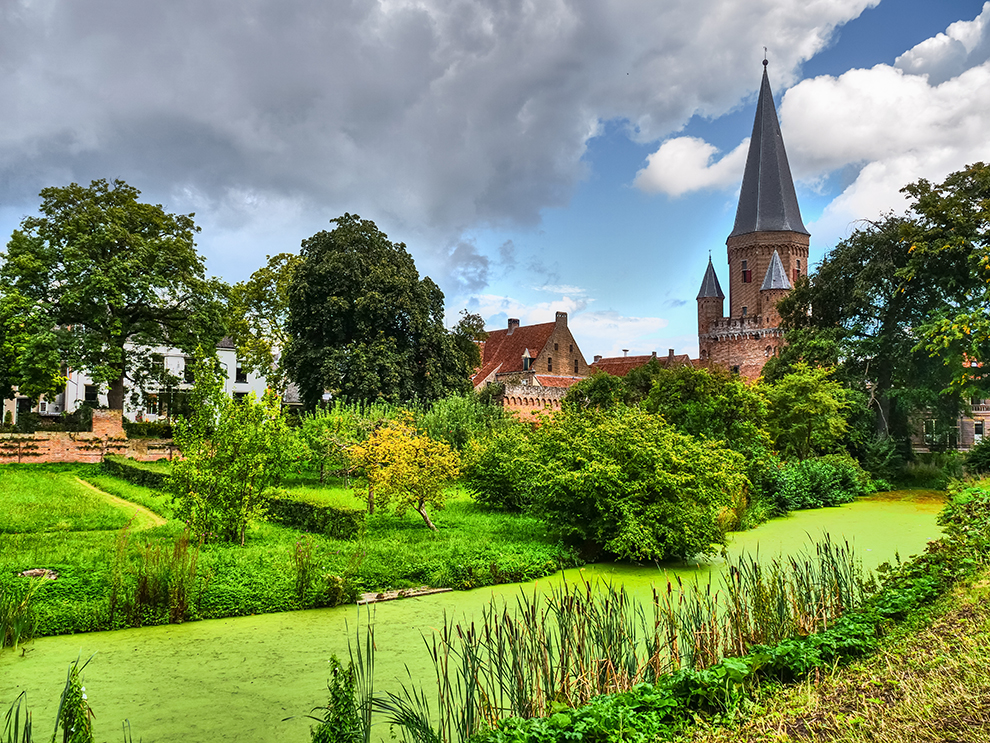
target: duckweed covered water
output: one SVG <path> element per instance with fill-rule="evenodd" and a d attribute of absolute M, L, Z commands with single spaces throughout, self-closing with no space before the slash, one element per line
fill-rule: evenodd
<path fill-rule="evenodd" d="M 332 653 L 346 660 L 348 637 L 353 637 L 356 623 L 366 621 L 368 611 L 353 606 L 40 639 L 31 643 L 24 653 L 0 652 L 0 711 L 26 688 L 38 732 L 50 729 L 68 663 L 81 655 L 83 659 L 97 653 L 84 673 L 87 696 L 94 711 L 97 740 L 119 741 L 121 720 L 129 719 L 135 737 L 146 743 L 180 741 L 308 741 L 310 721 L 303 716 L 325 700 L 327 660 Z M 906 491 L 867 498 L 842 507 L 799 512 L 732 537 L 730 556 L 744 551 L 768 557 L 801 553 L 828 531 L 834 541 L 849 540 L 866 567 L 920 552 L 927 541 L 939 536 L 935 518 L 942 505 L 940 494 Z M 602 564 L 558 574 L 534 583 L 443 594 L 378 604 L 374 609 L 378 650 L 376 679 L 380 688 L 396 688 L 398 679 L 406 679 L 406 666 L 414 677 L 428 681 L 433 675 L 421 634 L 441 624 L 445 615 L 475 617 L 494 594 L 511 600 L 520 590 L 532 591 L 564 580 L 603 579 L 622 584 L 632 593 L 648 597 L 653 583 L 667 581 L 660 567 Z M 662 566 L 668 575 L 704 581 L 721 567 L 721 560 L 708 564 Z"/>

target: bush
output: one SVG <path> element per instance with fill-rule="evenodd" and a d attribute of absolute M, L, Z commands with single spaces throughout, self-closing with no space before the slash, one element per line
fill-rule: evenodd
<path fill-rule="evenodd" d="M 912 487 L 945 490 L 953 480 L 963 477 L 963 458 L 957 451 L 946 451 L 923 454 L 917 454 L 915 460 L 906 465 L 900 479 L 906 485 Z"/>
<path fill-rule="evenodd" d="M 984 437 L 981 441 L 974 446 L 968 453 L 965 458 L 965 467 L 967 472 L 971 474 L 982 474 L 990 472 L 990 438 Z"/>
<path fill-rule="evenodd" d="M 659 416 L 625 406 L 606 411 L 560 412 L 532 435 L 536 464 L 528 487 L 533 499 L 530 511 L 563 537 L 582 545 L 588 557 L 599 551 L 634 560 L 655 560 L 717 553 L 717 545 L 725 545 L 725 511 L 741 510 L 749 483 L 744 473 L 744 457 L 718 443 L 696 439 L 675 430 Z"/>
<path fill-rule="evenodd" d="M 529 489 L 536 465 L 527 427 L 518 422 L 507 426 L 485 438 L 472 441 L 465 452 L 462 481 L 477 502 L 490 507 L 511 511 L 520 511 L 529 506 L 531 497 Z"/>
<path fill-rule="evenodd" d="M 857 497 L 873 492 L 868 474 L 849 455 L 830 455 L 824 457 L 788 462 L 778 471 L 774 492 L 778 507 L 782 512 L 805 509 L 827 507 L 850 502 Z"/>
<path fill-rule="evenodd" d="M 330 538 L 345 540 L 357 539 L 365 522 L 365 512 L 361 510 L 336 508 L 331 506 L 323 506 L 281 497 L 273 497 L 268 500 L 266 520 L 288 527 L 311 533 L 322 534 Z"/>
<path fill-rule="evenodd" d="M 428 410 L 418 416 L 416 423 L 431 439 L 445 442 L 456 451 L 463 452 L 471 440 L 481 437 L 504 426 L 507 417 L 503 407 L 489 404 L 482 401 L 478 394 L 471 392 L 463 395 L 454 395 L 438 400 L 431 405 Z"/>
<path fill-rule="evenodd" d="M 105 456 L 100 465 L 100 469 L 108 475 L 122 479 L 133 484 L 158 490 L 163 488 L 169 473 L 152 470 L 142 466 L 135 461 L 113 456 Z"/>

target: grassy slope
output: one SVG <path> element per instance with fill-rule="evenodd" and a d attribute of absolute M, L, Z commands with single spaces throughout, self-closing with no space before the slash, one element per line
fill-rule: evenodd
<path fill-rule="evenodd" d="M 990 740 L 990 571 L 984 571 L 974 580 L 959 586 L 928 610 L 895 628 L 879 653 L 826 676 L 777 690 L 769 689 L 761 703 L 747 711 L 748 719 L 739 727 L 704 729 L 697 726 L 684 738 L 695 743 L 817 742 L 823 743 L 917 743 Z"/>

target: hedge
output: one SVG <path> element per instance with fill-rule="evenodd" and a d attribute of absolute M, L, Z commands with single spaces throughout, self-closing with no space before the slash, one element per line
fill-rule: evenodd
<path fill-rule="evenodd" d="M 163 489 L 168 474 L 156 471 L 143 467 L 137 462 L 113 456 L 105 456 L 101 464 L 101 469 L 107 474 L 119 478 L 136 485 L 157 489 Z"/>
<path fill-rule="evenodd" d="M 286 498 L 273 497 L 268 500 L 267 507 L 266 520 L 288 527 L 312 533 L 318 533 L 330 538 L 348 540 L 357 538 L 365 522 L 365 512 L 360 510 L 339 508 L 318 505 Z"/>

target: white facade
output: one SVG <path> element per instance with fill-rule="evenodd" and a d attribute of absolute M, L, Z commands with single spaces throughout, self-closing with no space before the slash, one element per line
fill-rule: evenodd
<path fill-rule="evenodd" d="M 235 349 L 225 342 L 221 342 L 216 351 L 221 367 L 225 372 L 225 392 L 233 398 L 240 399 L 253 391 L 260 399 L 267 387 L 265 377 L 243 372 L 237 358 Z M 52 412 L 73 412 L 86 401 L 99 406 L 107 406 L 107 389 L 98 388 L 85 373 L 69 370 L 65 391 L 57 401 L 58 410 Z M 152 357 L 163 365 L 164 370 L 180 381 L 169 391 L 173 393 L 188 392 L 192 387 L 191 367 L 194 360 L 177 348 L 157 347 L 150 350 Z M 148 389 L 150 399 L 145 405 L 139 400 L 136 405 L 132 400 L 131 390 L 125 388 L 124 403 L 124 418 L 131 420 L 157 420 L 165 415 L 168 402 L 165 398 L 165 389 L 156 394 L 154 389 Z"/>

